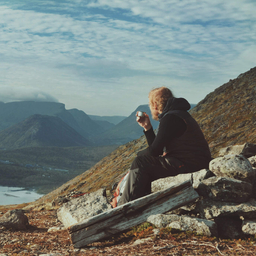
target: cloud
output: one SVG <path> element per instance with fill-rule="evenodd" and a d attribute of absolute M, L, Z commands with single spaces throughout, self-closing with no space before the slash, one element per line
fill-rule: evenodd
<path fill-rule="evenodd" d="M 58 100 L 49 94 L 34 88 L 9 86 L 10 87 L 0 87 L 0 101 L 3 102 L 23 101 L 27 101 L 54 102 L 58 102 Z"/>
<path fill-rule="evenodd" d="M 194 102 L 199 101 L 206 93 L 239 74 L 248 70 L 255 64 L 256 16 L 256 5 L 254 1 L 243 0 L 239 1 L 206 1 L 186 0 L 181 1 L 173 0 L 151 0 L 145 1 L 129 0 L 125 1 L 113 0 L 97 0 L 93 1 L 67 0 L 63 1 L 43 0 L 38 3 L 32 0 L 9 2 L 0 0 L 0 11 L 1 15 L 0 26 L 0 87 L 18 88 L 16 95 L 9 97 L 17 100 L 22 99 L 27 95 L 31 98 L 49 98 L 58 99 L 70 108 L 79 107 L 87 113 L 87 108 L 96 111 L 100 106 L 105 109 L 98 112 L 116 110 L 116 102 L 120 102 L 122 109 L 128 109 L 132 103 L 135 109 L 137 104 L 147 102 L 147 91 L 154 87 L 163 85 L 173 87 L 177 94 L 187 96 Z M 41 97 L 39 92 L 49 92 Z M 5 93 L 5 99 L 11 93 Z M 142 98 L 141 93 L 146 93 Z M 25 92 L 22 96 L 21 90 Z"/>

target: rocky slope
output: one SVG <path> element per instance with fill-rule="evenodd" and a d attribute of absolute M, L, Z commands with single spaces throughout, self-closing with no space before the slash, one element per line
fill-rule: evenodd
<path fill-rule="evenodd" d="M 246 142 L 255 143 L 256 141 L 256 83 L 256 67 L 255 67 L 245 73 L 241 74 L 235 79 L 229 81 L 218 88 L 213 92 L 209 94 L 191 110 L 191 113 L 198 122 L 202 129 L 209 144 L 213 157 L 214 157 L 220 148 L 231 145 L 242 144 Z"/>

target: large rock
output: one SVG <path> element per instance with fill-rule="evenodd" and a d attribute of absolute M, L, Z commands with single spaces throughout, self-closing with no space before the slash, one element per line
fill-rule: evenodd
<path fill-rule="evenodd" d="M 24 230 L 28 228 L 29 226 L 28 218 L 27 217 L 23 212 L 23 211 L 19 209 L 15 209 L 7 212 L 0 218 L 0 226 L 3 226 L 7 228 L 8 229 L 20 230 Z"/>
<path fill-rule="evenodd" d="M 223 148 L 220 149 L 218 155 L 220 157 L 227 155 L 240 155 L 242 152 L 245 145 L 246 144 L 241 144 L 243 145 L 236 145 L 230 146 Z"/>
<path fill-rule="evenodd" d="M 247 182 L 242 181 L 230 178 L 222 177 L 211 177 L 207 179 L 202 181 L 199 186 L 197 190 L 198 194 L 216 201 L 232 202 L 239 203 L 245 202 L 250 198 L 252 191 L 252 184 Z"/>
<path fill-rule="evenodd" d="M 66 227 L 76 224 L 83 221 L 88 218 L 94 216 L 111 209 L 112 208 L 110 204 L 108 202 L 105 193 L 105 189 L 99 189 L 99 190 L 93 193 L 87 194 L 72 200 L 62 205 L 62 207 L 58 210 L 57 214 L 58 218 L 63 224 Z"/>
<path fill-rule="evenodd" d="M 217 226 L 215 222 L 203 219 L 189 217 L 187 216 L 181 216 L 173 214 L 159 214 L 155 215 L 152 215 L 146 220 L 159 228 L 168 227 L 176 229 L 183 231 L 192 231 L 197 233 L 198 234 L 209 236 L 217 236 Z"/>
<path fill-rule="evenodd" d="M 240 155 L 227 155 L 223 157 L 219 157 L 212 160 L 209 165 L 209 169 L 218 177 L 226 177 L 236 179 L 247 182 L 252 183 L 253 183 L 255 174 L 255 172 L 252 167 L 249 161 L 244 156 Z"/>
<path fill-rule="evenodd" d="M 239 204 L 228 202 L 223 202 L 215 201 L 207 199 L 202 199 L 197 203 L 197 207 L 196 211 L 200 213 L 200 218 L 209 219 L 214 219 L 218 217 L 233 216 L 243 217 L 249 219 L 256 219 L 256 202 L 254 199 L 250 199 L 248 202 Z"/>
<path fill-rule="evenodd" d="M 192 173 L 180 174 L 176 176 L 171 176 L 166 178 L 162 178 L 154 181 L 153 183 L 152 181 L 151 188 L 152 192 L 156 192 L 184 182 L 188 180 L 190 180 L 193 187 L 196 188 L 197 188 L 201 181 L 208 178 L 209 177 L 213 176 L 213 173 L 206 169 L 202 169 L 202 170 Z"/>
<path fill-rule="evenodd" d="M 246 144 L 239 145 L 227 146 L 229 147 L 221 148 L 219 151 L 219 157 L 226 155 L 242 155 L 247 158 L 251 157 L 256 155 L 256 144 L 248 143 L 244 143 Z"/>

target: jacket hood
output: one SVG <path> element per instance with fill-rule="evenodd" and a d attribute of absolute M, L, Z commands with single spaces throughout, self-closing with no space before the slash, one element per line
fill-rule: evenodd
<path fill-rule="evenodd" d="M 186 99 L 182 98 L 178 98 L 172 97 L 173 98 L 169 98 L 165 107 L 163 111 L 159 116 L 159 120 L 160 119 L 168 112 L 172 110 L 179 110 L 188 111 L 190 108 L 191 107 L 189 103 Z"/>

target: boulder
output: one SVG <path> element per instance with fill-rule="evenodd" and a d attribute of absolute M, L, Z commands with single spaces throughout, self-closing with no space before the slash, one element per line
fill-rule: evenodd
<path fill-rule="evenodd" d="M 152 215 L 146 220 L 159 228 L 168 227 L 175 229 L 177 229 L 183 231 L 192 231 L 197 233 L 198 234 L 209 236 L 217 236 L 217 225 L 212 221 L 203 219 L 188 217 L 190 216 L 181 216 L 173 214 L 159 214 L 155 215 Z"/>
<path fill-rule="evenodd" d="M 256 144 L 248 143 L 244 143 L 246 144 L 239 145 L 227 146 L 229 147 L 221 148 L 219 151 L 219 157 L 226 155 L 242 155 L 247 158 L 251 157 L 256 155 Z"/>
<path fill-rule="evenodd" d="M 252 184 L 247 182 L 242 181 L 235 179 L 223 177 L 211 177 L 207 179 L 202 181 L 199 186 L 197 190 L 198 194 L 216 201 L 232 202 L 239 203 L 246 202 L 250 197 L 252 193 Z"/>
<path fill-rule="evenodd" d="M 223 148 L 220 149 L 218 155 L 220 157 L 227 155 L 240 155 L 242 152 L 245 145 L 246 144 L 241 144 L 243 145 L 236 145 L 230 146 Z"/>
<path fill-rule="evenodd" d="M 242 231 L 245 233 L 243 234 L 250 235 L 256 235 L 256 219 L 252 220 L 243 220 L 242 225 Z"/>
<path fill-rule="evenodd" d="M 194 188 L 197 188 L 201 181 L 208 178 L 208 177 L 213 176 L 213 173 L 206 169 L 202 169 L 202 170 L 192 173 L 180 174 L 176 176 L 171 176 L 166 178 L 162 178 L 154 181 L 152 182 L 151 187 L 152 192 L 155 192 L 160 191 L 169 187 L 174 186 L 178 184 L 182 183 L 188 180 L 190 180 Z"/>
<path fill-rule="evenodd" d="M 229 217 L 235 216 L 242 217 L 250 219 L 256 219 L 256 202 L 254 199 L 250 199 L 248 202 L 239 204 L 230 202 L 223 202 L 215 201 L 208 199 L 203 199 L 199 201 L 198 201 L 196 209 L 197 212 L 199 212 L 200 218 L 209 219 L 215 219 L 215 218 L 228 216 Z"/>
<path fill-rule="evenodd" d="M 255 175 L 255 171 L 252 167 L 249 161 L 244 156 L 240 155 L 227 155 L 225 156 L 216 158 L 211 161 L 209 165 L 209 169 L 218 177 L 226 177 L 236 179 L 247 182 L 252 183 L 253 183 Z"/>
<path fill-rule="evenodd" d="M 8 229 L 20 230 L 24 230 L 28 228 L 29 226 L 28 218 L 27 217 L 21 209 L 14 209 L 16 210 L 11 210 L 5 213 L 0 219 L 0 226 L 3 226 L 7 228 Z"/>
<path fill-rule="evenodd" d="M 57 212 L 58 219 L 61 221 L 66 228 L 77 223 L 82 222 L 86 219 L 90 217 L 94 216 L 111 209 L 112 208 L 110 204 L 108 202 L 106 196 L 106 190 L 104 189 L 100 189 L 95 192 L 87 194 L 86 194 L 75 199 L 69 201 L 61 206 Z"/>

